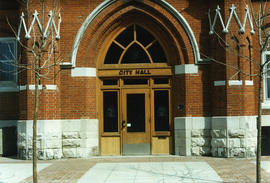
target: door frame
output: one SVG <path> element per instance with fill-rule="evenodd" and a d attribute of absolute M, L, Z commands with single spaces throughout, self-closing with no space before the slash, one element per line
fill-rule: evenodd
<path fill-rule="evenodd" d="M 149 95 L 149 112 L 150 124 L 149 128 L 150 144 L 150 154 L 168 154 L 173 152 L 172 146 L 173 138 L 173 130 L 172 109 L 172 102 L 171 97 L 172 87 L 172 81 L 170 75 L 162 76 L 153 76 L 147 77 L 143 76 L 139 77 L 117 77 L 111 76 L 109 78 L 107 74 L 106 77 L 98 77 L 98 91 L 99 95 L 98 104 L 99 111 L 98 114 L 100 123 L 99 124 L 99 151 L 101 155 L 123 155 L 123 142 L 122 123 L 123 117 L 122 115 L 123 91 L 141 91 L 146 90 Z M 119 113 L 118 122 L 118 132 L 103 132 L 103 91 L 114 91 L 118 92 L 118 115 Z M 170 115 L 169 120 L 169 124 L 170 128 L 169 131 L 155 131 L 154 110 L 154 91 L 159 90 L 169 90 L 169 113 Z M 148 79 L 148 84 L 130 85 L 125 85 L 124 82 L 125 79 Z M 165 84 L 157 84 L 153 81 L 158 78 L 168 78 L 169 83 Z M 111 85 L 105 85 L 102 83 L 106 80 L 117 80 L 117 84 Z M 164 146 L 159 143 L 163 143 L 169 144 L 166 152 L 164 151 L 160 152 L 158 149 L 162 146 L 164 150 Z M 105 147 L 106 145 L 111 147 Z"/>

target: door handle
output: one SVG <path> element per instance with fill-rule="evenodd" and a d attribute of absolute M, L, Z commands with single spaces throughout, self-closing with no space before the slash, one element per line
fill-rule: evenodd
<path fill-rule="evenodd" d="M 126 125 L 125 120 L 123 120 L 122 123 L 122 127 L 123 129 Z"/>

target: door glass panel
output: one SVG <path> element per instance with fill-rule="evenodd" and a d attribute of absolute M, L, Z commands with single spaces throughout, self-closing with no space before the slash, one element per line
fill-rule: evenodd
<path fill-rule="evenodd" d="M 154 112 L 155 120 L 155 131 L 169 131 L 169 93 L 166 89 L 166 91 L 162 90 L 163 91 L 155 91 L 154 94 L 155 114 Z"/>
<path fill-rule="evenodd" d="M 104 127 L 104 132 L 118 132 L 118 106 L 117 93 L 116 91 L 114 92 L 103 92 L 103 109 Z"/>
<path fill-rule="evenodd" d="M 145 94 L 127 94 L 127 131 L 130 132 L 145 132 Z"/>
<path fill-rule="evenodd" d="M 154 79 L 154 84 L 169 84 L 169 82 L 168 78 L 158 78 Z"/>
<path fill-rule="evenodd" d="M 124 85 L 144 85 L 148 84 L 148 79 L 124 79 Z"/>
<path fill-rule="evenodd" d="M 103 84 L 104 86 L 111 85 L 118 85 L 118 80 L 108 79 L 110 80 L 103 80 Z"/>

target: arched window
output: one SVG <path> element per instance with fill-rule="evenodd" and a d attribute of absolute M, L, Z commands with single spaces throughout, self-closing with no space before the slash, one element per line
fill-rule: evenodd
<path fill-rule="evenodd" d="M 164 52 L 159 42 L 155 39 L 153 35 L 143 28 L 137 25 L 132 25 L 127 27 L 124 31 L 120 33 L 112 43 L 109 48 L 105 58 L 104 64 L 134 64 L 141 63 L 145 64 L 158 63 L 168 63 Z"/>

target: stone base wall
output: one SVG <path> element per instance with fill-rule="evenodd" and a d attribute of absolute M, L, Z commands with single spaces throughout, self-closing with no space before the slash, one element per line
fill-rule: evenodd
<path fill-rule="evenodd" d="M 71 120 L 63 121 L 63 131 L 62 135 L 63 151 L 63 157 L 68 158 L 84 157 L 88 157 L 94 155 L 98 155 L 98 120 L 91 120 L 91 121 L 82 119 L 84 120 Z"/>
<path fill-rule="evenodd" d="M 176 155 L 190 156 L 191 155 L 209 155 L 211 151 L 210 142 L 211 142 L 210 129 L 210 118 L 206 117 L 178 117 L 176 118 L 175 119 L 175 151 Z"/>
<path fill-rule="evenodd" d="M 211 134 L 212 138 L 211 143 L 212 151 L 212 156 L 219 157 L 254 157 L 256 154 L 256 138 L 257 134 L 256 123 L 256 116 L 232 116 L 230 117 L 212 117 L 212 127 Z"/>
<path fill-rule="evenodd" d="M 38 159 L 56 159 L 74 157 L 86 157 L 98 154 L 98 120 L 83 119 L 79 120 L 39 120 L 37 124 L 37 155 Z M 18 137 L 17 141 L 18 153 L 18 157 L 21 159 L 32 159 L 32 120 L 26 120 L 22 121 L 18 121 L 17 127 Z"/>
<path fill-rule="evenodd" d="M 256 116 L 232 116 L 230 117 L 179 117 L 175 118 L 175 149 L 176 155 L 182 155 L 187 156 L 192 155 L 196 156 L 205 155 L 211 155 L 215 157 L 254 157 L 256 154 L 256 138 L 257 134 L 256 123 Z"/>

